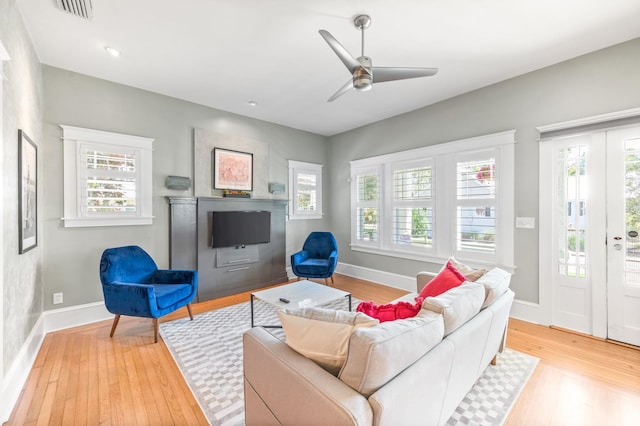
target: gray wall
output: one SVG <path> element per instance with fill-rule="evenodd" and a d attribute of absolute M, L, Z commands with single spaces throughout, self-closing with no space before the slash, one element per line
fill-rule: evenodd
<path fill-rule="evenodd" d="M 268 181 L 286 183 L 288 178 L 287 159 L 326 163 L 328 149 L 324 137 L 194 104 L 173 98 L 44 65 L 43 70 L 45 99 L 43 124 L 45 196 L 42 209 L 45 246 L 44 253 L 44 292 L 45 310 L 94 302 L 103 300 L 98 271 L 100 256 L 104 248 L 135 243 L 146 249 L 161 267 L 168 267 L 168 232 L 169 210 L 165 195 L 192 195 L 192 191 L 172 191 L 163 187 L 166 175 L 193 176 L 193 128 L 200 128 L 218 133 L 244 137 L 269 144 L 269 160 Z M 78 228 L 64 228 L 60 219 L 63 211 L 63 164 L 60 123 L 76 126 L 154 138 L 153 169 L 153 213 L 155 217 L 153 225 L 144 226 Z M 287 228 L 287 253 L 293 251 L 303 240 L 310 228 L 326 228 L 326 220 L 318 220 L 303 224 L 289 222 Z M 52 305 L 52 295 L 56 292 L 64 292 L 64 305 Z"/>
<path fill-rule="evenodd" d="M 39 186 L 38 193 L 39 199 L 38 246 L 25 254 L 18 255 L 18 129 L 23 129 L 38 147 L 39 162 L 38 173 L 42 178 L 43 149 L 42 130 L 42 81 L 41 66 L 35 53 L 15 0 L 1 0 L 0 5 L 0 39 L 12 59 L 4 64 L 4 72 L 8 79 L 0 82 L 3 86 L 2 167 L 3 183 L 1 191 L 3 199 L 2 221 L 3 265 L 3 314 L 2 323 L 4 340 L 2 349 L 4 358 L 4 374 L 9 370 L 43 310 L 43 285 L 42 270 L 43 246 L 41 224 L 43 186 Z"/>
<path fill-rule="evenodd" d="M 517 129 L 515 157 L 516 180 L 515 215 L 538 218 L 538 147 L 536 126 L 554 123 L 616 111 L 640 107 L 640 38 L 468 93 L 425 108 L 366 126 L 329 138 L 329 160 L 331 180 L 329 191 L 331 195 L 330 214 L 340 247 L 349 247 L 349 161 L 404 150 L 511 129 Z M 515 263 L 517 267 L 511 286 L 519 299 L 538 303 L 538 230 L 515 229 Z M 409 276 L 421 270 L 436 270 L 440 265 L 342 250 L 341 261 L 347 263 Z"/>

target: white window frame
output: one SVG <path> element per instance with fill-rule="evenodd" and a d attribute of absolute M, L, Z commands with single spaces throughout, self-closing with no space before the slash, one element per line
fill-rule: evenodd
<path fill-rule="evenodd" d="M 322 183 L 322 171 L 323 165 L 319 164 L 290 160 L 288 161 L 289 175 L 289 219 L 293 220 L 310 219 L 322 219 L 323 215 L 322 198 L 323 200 Z M 297 205 L 298 193 L 298 174 L 316 175 L 316 211 L 309 211 L 299 210 Z"/>
<path fill-rule="evenodd" d="M 382 168 L 376 165 L 372 166 L 366 166 L 360 167 L 351 167 L 351 205 L 352 217 L 351 236 L 352 246 L 365 248 L 376 251 L 382 247 L 382 241 L 386 238 L 385 231 L 380 224 L 384 221 L 384 211 L 383 207 L 384 195 L 384 177 L 382 174 Z M 358 217 L 357 213 L 359 208 L 376 208 L 377 212 L 378 236 L 377 240 L 370 240 L 358 239 L 357 233 L 358 225 Z M 358 201 L 358 176 L 369 175 L 378 175 L 378 199 L 373 201 Z"/>
<path fill-rule="evenodd" d="M 153 223 L 152 206 L 152 146 L 154 139 L 143 137 L 83 128 L 65 125 L 59 125 L 63 130 L 64 182 L 64 214 L 62 219 L 65 227 L 125 226 L 130 225 L 149 225 Z M 83 161 L 83 152 L 94 150 L 111 150 L 112 152 L 132 154 L 136 157 L 136 212 L 87 213 L 85 192 L 87 176 Z"/>
<path fill-rule="evenodd" d="M 441 263 L 453 254 L 475 265 L 498 265 L 510 271 L 514 271 L 514 229 L 515 225 L 514 208 L 515 175 L 514 160 L 515 130 L 503 132 L 445 143 L 358 160 L 351 161 L 351 249 L 356 251 L 437 263 Z M 456 233 L 457 197 L 456 179 L 457 173 L 457 159 L 462 158 L 473 158 L 474 154 L 484 157 L 489 150 L 494 150 L 496 166 L 496 194 L 495 198 L 496 218 L 496 248 L 493 254 L 457 251 Z M 404 164 L 417 165 L 432 165 L 432 202 L 433 214 L 432 247 L 403 246 L 393 243 L 393 210 L 396 204 L 393 199 L 393 169 L 404 168 Z M 358 241 L 356 237 L 357 213 L 357 176 L 369 171 L 378 167 L 381 184 L 381 206 L 378 215 L 380 239 L 373 244 Z"/>
<path fill-rule="evenodd" d="M 382 191 L 389 193 L 389 197 L 384 197 L 384 217 L 388 217 L 392 222 L 390 227 L 381 227 L 385 228 L 386 246 L 395 248 L 394 250 L 413 252 L 421 255 L 425 254 L 430 255 L 434 254 L 433 240 L 431 247 L 405 246 L 398 244 L 394 239 L 395 230 L 393 228 L 393 223 L 395 219 L 395 207 L 408 208 L 417 208 L 422 207 L 427 208 L 431 208 L 433 214 L 435 188 L 434 163 L 433 158 L 426 158 L 407 160 L 391 163 L 385 169 L 387 175 L 385 181 L 390 183 L 387 191 Z M 432 195 L 430 200 L 412 200 L 396 201 L 394 198 L 393 188 L 394 182 L 394 171 L 408 169 L 428 166 L 432 171 L 432 185 L 431 189 Z"/>

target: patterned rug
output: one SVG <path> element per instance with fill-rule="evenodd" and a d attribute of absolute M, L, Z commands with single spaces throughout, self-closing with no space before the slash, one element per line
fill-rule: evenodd
<path fill-rule="evenodd" d="M 242 363 L 242 334 L 250 328 L 250 304 L 248 302 L 196 315 L 193 322 L 186 318 L 160 324 L 160 333 L 211 425 L 244 425 L 244 413 Z M 450 418 L 446 425 L 501 425 L 536 366 L 539 359 L 508 349 L 499 358 L 497 366 L 489 366 Z M 274 307 L 257 299 L 254 304 L 255 325 L 279 324 Z M 347 309 L 346 298 L 325 306 L 337 309 Z M 281 329 L 267 329 L 273 334 L 284 341 L 284 334 Z M 358 300 L 354 299 L 353 306 L 357 306 Z"/>

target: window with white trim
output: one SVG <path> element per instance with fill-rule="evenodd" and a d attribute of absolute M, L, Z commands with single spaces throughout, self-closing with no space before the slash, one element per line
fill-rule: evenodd
<path fill-rule="evenodd" d="M 433 193 L 432 188 L 433 168 L 431 159 L 426 159 L 419 161 L 415 161 L 392 164 L 392 207 L 393 211 L 392 226 L 392 242 L 397 248 L 406 249 L 426 249 L 432 247 L 433 213 Z"/>
<path fill-rule="evenodd" d="M 63 131 L 64 157 L 64 227 L 71 227 L 138 225 L 152 224 L 152 143 L 154 139 L 62 125 Z"/>
<path fill-rule="evenodd" d="M 320 219 L 323 217 L 322 206 L 322 165 L 318 164 L 289 160 L 289 219 Z"/>
<path fill-rule="evenodd" d="M 456 251 L 460 257 L 489 257 L 495 254 L 496 246 L 496 187 L 495 150 L 456 155 L 456 230 L 455 235 Z"/>
<path fill-rule="evenodd" d="M 440 262 L 452 255 L 471 262 L 501 265 L 508 268 L 513 268 L 514 184 L 514 131 L 505 132 L 359 160 L 351 161 L 351 182 L 352 218 L 351 246 L 353 250 L 425 261 Z"/>
<path fill-rule="evenodd" d="M 382 199 L 380 174 L 379 169 L 374 167 L 369 170 L 363 168 L 356 177 L 355 198 L 355 237 L 359 245 L 376 245 L 379 238 L 379 213 L 381 209 L 380 203 Z"/>

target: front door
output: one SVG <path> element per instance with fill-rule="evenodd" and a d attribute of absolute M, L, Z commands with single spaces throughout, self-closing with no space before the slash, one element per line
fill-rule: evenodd
<path fill-rule="evenodd" d="M 545 172 L 542 165 L 547 165 L 549 178 L 541 177 L 541 188 L 547 188 L 542 197 L 548 208 L 541 212 L 541 265 L 549 265 L 541 269 L 541 286 L 547 285 L 546 280 L 550 281 L 551 311 L 551 324 L 573 330 L 640 346 L 640 125 L 562 137 L 544 142 L 547 146 L 541 151 L 541 173 Z M 544 255 L 543 250 L 549 250 L 549 256 Z M 543 219 L 545 214 L 550 216 L 549 220 Z"/>
<path fill-rule="evenodd" d="M 602 171 L 604 167 L 598 167 L 598 163 L 604 157 L 598 153 L 598 149 L 603 146 L 603 138 L 599 135 L 589 134 L 567 137 L 553 141 L 553 155 L 549 165 L 549 170 L 553 176 L 553 190 L 549 195 L 552 199 L 552 207 L 548 213 L 553 216 L 550 243 L 553 262 L 550 273 L 552 282 L 553 302 L 552 324 L 564 328 L 590 334 L 594 332 L 594 312 L 598 299 L 594 295 L 595 287 L 601 282 L 593 277 L 598 271 L 606 269 L 606 262 L 601 253 L 598 257 L 596 241 L 602 246 L 603 240 L 598 237 L 597 210 L 603 203 L 593 198 L 601 192 L 595 187 L 600 180 L 593 177 Z"/>
<path fill-rule="evenodd" d="M 607 131 L 607 175 L 606 179 L 607 209 L 607 252 L 608 336 L 611 339 L 640 346 L 640 173 L 640 127 Z"/>

